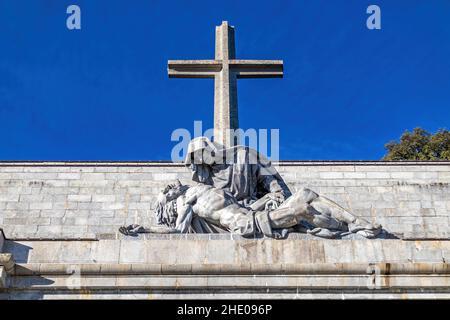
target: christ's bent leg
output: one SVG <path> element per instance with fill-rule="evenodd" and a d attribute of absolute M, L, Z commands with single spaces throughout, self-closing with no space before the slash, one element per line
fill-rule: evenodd
<path fill-rule="evenodd" d="M 274 228 L 286 228 L 291 227 L 294 222 L 304 220 L 316 227 L 331 230 L 349 231 L 370 238 L 374 237 L 379 234 L 382 227 L 378 224 L 373 225 L 369 222 L 361 218 L 357 217 L 333 201 L 306 188 L 302 188 L 285 201 L 279 208 L 269 213 L 270 217 L 273 221 Z"/>

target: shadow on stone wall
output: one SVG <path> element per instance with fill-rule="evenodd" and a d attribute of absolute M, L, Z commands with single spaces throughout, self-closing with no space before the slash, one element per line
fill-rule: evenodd
<path fill-rule="evenodd" d="M 16 263 L 27 263 L 28 261 L 29 254 L 32 249 L 33 248 L 25 245 L 11 240 L 7 240 L 5 244 L 4 251 L 6 253 L 11 253 L 13 256 Z"/>

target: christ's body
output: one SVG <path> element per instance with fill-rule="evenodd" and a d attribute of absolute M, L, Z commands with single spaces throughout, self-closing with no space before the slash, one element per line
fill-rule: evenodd
<path fill-rule="evenodd" d="M 349 212 L 332 201 L 306 188 L 302 188 L 278 207 L 272 195 L 268 194 L 248 207 L 241 205 L 230 192 L 210 185 L 200 184 L 191 187 L 183 186 L 179 183 L 169 188 L 161 193 L 158 201 L 163 204 L 160 208 L 159 222 L 171 228 L 172 232 L 187 233 L 195 216 L 199 217 L 232 233 L 247 237 L 261 233 L 272 236 L 280 233 L 272 233 L 272 230 L 287 229 L 298 226 L 301 221 L 305 221 L 315 228 L 309 232 L 320 236 L 332 237 L 339 233 L 346 232 L 360 232 L 367 237 L 375 236 L 379 231 L 379 227 L 374 227 L 366 221 L 355 217 Z"/>

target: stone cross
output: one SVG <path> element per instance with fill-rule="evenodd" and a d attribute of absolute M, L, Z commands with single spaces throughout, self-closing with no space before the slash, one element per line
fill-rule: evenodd
<path fill-rule="evenodd" d="M 237 99 L 237 78 L 278 78 L 283 76 L 283 60 L 238 60 L 235 56 L 235 44 L 234 27 L 228 25 L 228 22 L 224 21 L 221 25 L 216 28 L 215 60 L 168 60 L 168 73 L 170 78 L 215 78 L 214 113 L 214 141 L 228 147 L 236 144 L 237 141 L 231 130 L 235 130 L 239 128 Z"/>

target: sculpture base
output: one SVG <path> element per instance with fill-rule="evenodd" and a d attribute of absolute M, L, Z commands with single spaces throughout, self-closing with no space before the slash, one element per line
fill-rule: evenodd
<path fill-rule="evenodd" d="M 23 241 L 5 241 L 3 252 L 10 253 L 15 261 L 14 267 L 9 263 L 3 287 L 0 291 L 0 299 L 59 299 L 148 298 L 193 299 L 244 298 L 262 298 L 266 299 L 289 298 L 315 299 L 330 298 L 450 298 L 450 241 L 359 240 L 311 240 L 289 239 L 281 241 L 269 239 L 247 240 L 211 240 L 200 237 L 190 236 L 183 239 L 170 238 L 147 240 L 96 240 L 63 241 L 59 240 Z"/>

